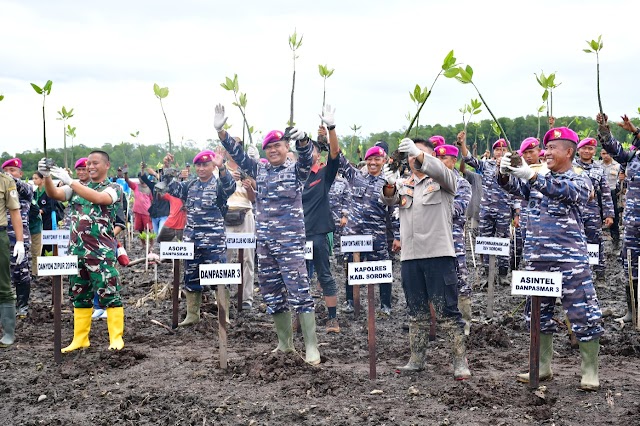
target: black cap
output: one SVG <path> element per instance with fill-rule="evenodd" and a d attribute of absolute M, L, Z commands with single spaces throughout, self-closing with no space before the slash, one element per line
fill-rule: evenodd
<path fill-rule="evenodd" d="M 382 140 L 375 142 L 375 146 L 379 146 L 380 147 L 384 150 L 387 155 L 389 154 L 389 147 L 387 142 Z"/>

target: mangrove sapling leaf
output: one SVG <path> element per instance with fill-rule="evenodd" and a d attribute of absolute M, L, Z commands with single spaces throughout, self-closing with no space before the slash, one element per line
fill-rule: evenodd
<path fill-rule="evenodd" d="M 4 98 L 4 95 L 1 95 L 0 93 L 0 100 L 1 102 Z"/>
<path fill-rule="evenodd" d="M 247 131 L 250 127 L 246 118 L 247 97 L 246 93 L 239 93 L 239 85 L 238 78 L 237 74 L 234 74 L 234 78 L 225 77 L 225 82 L 220 84 L 222 88 L 228 91 L 232 91 L 234 95 L 235 102 L 231 104 L 238 107 L 240 111 L 243 118 L 243 134 L 242 139 L 244 142 L 245 136 L 245 128 Z M 248 131 L 250 144 L 253 145 L 252 134 Z M 225 131 L 228 128 L 224 127 Z"/>
<path fill-rule="evenodd" d="M 162 112 L 164 117 L 167 129 L 169 142 L 169 152 L 172 152 L 172 142 L 171 137 L 168 120 L 165 112 L 163 106 L 162 100 L 168 96 L 169 92 L 168 87 L 161 88 L 158 84 L 154 83 L 154 92 L 155 96 L 159 99 L 161 107 Z"/>
<path fill-rule="evenodd" d="M 73 113 L 73 107 L 68 111 L 64 105 L 61 110 L 57 112 L 59 116 L 57 120 L 63 121 L 63 140 L 64 158 L 64 162 L 65 168 L 68 168 L 67 145 L 66 140 L 67 134 L 66 121 L 74 116 Z"/>
<path fill-rule="evenodd" d="M 546 103 L 547 119 L 549 122 L 549 117 L 553 115 L 553 90 L 557 88 L 561 83 L 556 84 L 555 81 L 556 76 L 555 72 L 546 76 L 542 70 L 540 76 L 534 73 L 535 76 L 538 83 L 544 90 L 542 97 L 542 101 Z"/>
<path fill-rule="evenodd" d="M 479 100 L 475 99 L 471 99 L 470 104 L 466 104 L 459 110 L 463 115 L 463 123 L 465 134 L 469 123 L 470 123 L 472 116 L 481 113 L 481 108 L 482 104 Z"/>
<path fill-rule="evenodd" d="M 326 93 L 326 82 L 327 78 L 331 77 L 333 74 L 335 70 L 333 69 L 329 69 L 327 65 L 323 65 L 319 64 L 318 67 L 320 76 L 323 78 L 323 101 L 322 110 L 323 112 L 325 107 Z"/>
<path fill-rule="evenodd" d="M 289 47 L 292 52 L 293 68 L 292 81 L 292 85 L 290 101 L 290 117 L 288 122 L 289 126 L 294 126 L 294 96 L 295 88 L 296 68 L 297 50 L 301 47 L 303 39 L 303 35 L 298 39 L 297 31 L 295 29 L 293 34 L 289 36 L 288 43 L 289 41 Z"/>
<path fill-rule="evenodd" d="M 590 49 L 583 49 L 584 52 L 589 53 L 595 53 L 596 57 L 597 69 L 597 92 L 599 108 L 600 114 L 604 115 L 601 100 L 600 90 L 600 86 L 599 59 L 599 52 L 603 49 L 602 35 L 600 35 L 597 40 L 587 41 L 588 46 L 589 44 Z"/>
<path fill-rule="evenodd" d="M 538 122 L 537 125 L 537 137 L 536 137 L 539 141 L 540 137 L 541 123 L 540 118 L 540 114 L 546 110 L 546 106 L 543 104 L 538 108 L 537 113 Z"/>
<path fill-rule="evenodd" d="M 37 85 L 33 83 L 30 83 L 32 87 L 36 92 L 38 94 L 43 96 L 42 114 L 43 120 L 43 149 L 45 158 L 47 158 L 46 133 L 45 105 L 46 96 L 50 95 L 51 90 L 52 86 L 52 81 L 48 79 L 42 88 Z"/>

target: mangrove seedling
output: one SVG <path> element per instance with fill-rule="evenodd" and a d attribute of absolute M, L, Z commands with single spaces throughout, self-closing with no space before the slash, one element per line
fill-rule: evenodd
<path fill-rule="evenodd" d="M 539 84 L 544 90 L 542 95 L 542 99 L 546 104 L 547 118 L 549 122 L 549 116 L 553 117 L 553 90 L 558 87 L 562 83 L 555 83 L 555 73 L 551 73 L 547 77 L 542 70 L 540 76 L 534 73 L 536 79 Z"/>
<path fill-rule="evenodd" d="M 417 137 L 419 126 L 419 119 L 417 116 L 421 105 L 425 102 L 429 95 L 429 91 L 427 87 L 421 88 L 419 84 L 416 84 L 414 88 L 413 93 L 409 92 L 411 100 L 415 103 L 416 107 L 416 119 L 415 121 L 416 125 L 415 136 Z M 407 114 L 407 118 L 411 126 L 412 120 L 411 113 Z"/>
<path fill-rule="evenodd" d="M 43 145 L 44 155 L 47 159 L 46 132 L 45 106 L 46 96 L 50 95 L 52 85 L 52 81 L 48 80 L 42 88 L 37 85 L 33 83 L 30 83 L 33 88 L 38 94 L 43 96 L 42 112 L 43 122 Z"/>
<path fill-rule="evenodd" d="M 164 117 L 167 129 L 169 142 L 169 152 L 172 152 L 172 143 L 169 125 L 166 114 L 164 110 L 162 100 L 168 96 L 169 92 L 168 87 L 160 88 L 158 84 L 154 83 L 154 92 L 155 96 L 159 99 L 161 107 L 162 112 Z"/>
<path fill-rule="evenodd" d="M 68 159 L 66 145 L 67 130 L 66 125 L 67 127 L 66 121 L 73 117 L 73 108 L 67 110 L 64 105 L 61 110 L 57 112 L 59 116 L 57 120 L 63 121 L 63 130 L 64 136 L 63 140 L 64 158 L 64 167 L 68 169 Z"/>
<path fill-rule="evenodd" d="M 74 156 L 74 140 L 76 136 L 76 127 L 72 127 L 69 125 L 67 125 L 67 128 L 65 132 L 66 136 L 71 138 L 71 156 L 73 160 Z"/>
<path fill-rule="evenodd" d="M 541 118 L 540 114 L 546 110 L 546 104 L 545 106 L 544 104 L 540 106 L 537 111 L 537 139 L 540 140 L 541 122 Z"/>
<path fill-rule="evenodd" d="M 463 124 L 465 133 L 466 133 L 468 124 L 469 124 L 473 115 L 476 115 L 482 112 L 481 108 L 482 104 L 479 100 L 475 99 L 471 99 L 470 104 L 464 104 L 463 108 L 459 109 L 463 116 Z"/>
<path fill-rule="evenodd" d="M 353 124 L 350 128 L 353 132 L 353 134 L 351 140 L 351 147 L 350 151 L 353 156 L 353 148 L 354 144 L 356 141 L 357 137 L 357 133 L 361 128 L 362 127 L 355 124 Z M 359 143 L 356 151 L 356 155 L 359 160 L 359 158 L 360 151 L 359 147 Z"/>
<path fill-rule="evenodd" d="M 589 49 L 583 49 L 584 52 L 589 53 L 595 53 L 596 57 L 597 69 L 597 92 L 598 102 L 600 114 L 604 115 L 601 100 L 600 90 L 599 67 L 599 53 L 603 47 L 602 36 L 600 35 L 597 40 L 586 41 L 589 46 Z"/>
<path fill-rule="evenodd" d="M 290 100 L 290 115 L 289 119 L 288 126 L 295 126 L 294 117 L 294 93 L 295 89 L 296 69 L 297 50 L 301 47 L 303 39 L 302 34 L 298 40 L 297 30 L 294 30 L 294 34 L 290 35 L 288 41 L 290 50 L 292 51 L 293 68 L 292 81 L 292 86 Z"/>
<path fill-rule="evenodd" d="M 247 102 L 247 98 L 246 93 L 240 93 L 239 88 L 238 77 L 235 73 L 233 79 L 226 77 L 226 81 L 220 84 L 222 88 L 228 91 L 232 91 L 234 94 L 235 102 L 233 102 L 233 105 L 238 107 L 241 113 L 243 120 L 242 140 L 245 141 L 245 129 L 249 132 L 249 136 L 250 144 L 253 145 L 253 142 L 251 132 L 249 131 L 250 127 L 246 118 L 246 114 L 245 114 Z"/>
<path fill-rule="evenodd" d="M 142 148 L 140 143 L 138 142 L 135 142 L 138 147 L 140 154 L 142 163 L 145 163 L 143 152 Z M 134 132 L 136 133 L 130 133 L 130 136 L 135 140 L 137 141 L 137 139 L 139 136 L 139 131 Z"/>
<path fill-rule="evenodd" d="M 320 76 L 323 78 L 323 99 L 322 110 L 323 112 L 325 108 L 326 92 L 326 82 L 327 78 L 331 77 L 333 74 L 335 70 L 333 69 L 329 69 L 327 65 L 318 65 L 319 71 Z"/>

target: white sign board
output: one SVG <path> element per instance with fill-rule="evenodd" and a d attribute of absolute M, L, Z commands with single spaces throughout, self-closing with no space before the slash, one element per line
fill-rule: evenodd
<path fill-rule="evenodd" d="M 378 261 L 351 263 L 348 264 L 348 281 L 349 285 L 363 285 L 385 283 L 393 283 L 392 266 L 392 260 L 386 260 L 384 261 Z"/>
<path fill-rule="evenodd" d="M 599 263 L 599 244 L 587 244 L 588 253 L 589 261 L 588 260 L 589 265 L 598 265 Z"/>
<path fill-rule="evenodd" d="M 225 264 L 200 264 L 199 269 L 200 285 L 215 285 L 238 284 L 242 284 L 241 263 L 227 263 Z"/>
<path fill-rule="evenodd" d="M 185 259 L 190 260 L 194 258 L 194 243 L 172 242 L 160 242 L 160 259 Z"/>
<path fill-rule="evenodd" d="M 510 256 L 510 240 L 507 238 L 481 237 L 476 237 L 476 254 L 483 254 L 501 256 Z"/>
<path fill-rule="evenodd" d="M 350 235 L 348 236 L 341 236 L 340 240 L 341 248 L 341 253 L 358 252 L 373 252 L 373 242 L 372 235 Z"/>
<path fill-rule="evenodd" d="M 37 257 L 37 272 L 38 276 L 51 276 L 74 275 L 78 275 L 78 257 L 74 255 L 75 256 L 41 256 Z"/>
<path fill-rule="evenodd" d="M 226 245 L 228 249 L 235 249 L 256 248 L 256 236 L 252 233 L 226 233 Z"/>
<path fill-rule="evenodd" d="M 305 243 L 304 256 L 305 260 L 313 260 L 313 243 L 312 241 L 308 241 Z"/>
<path fill-rule="evenodd" d="M 70 238 L 70 230 L 42 230 L 41 235 L 42 245 L 62 245 L 68 247 Z"/>
<path fill-rule="evenodd" d="M 518 295 L 552 297 L 562 297 L 562 272 L 520 271 L 515 269 L 512 273 L 511 295 Z"/>

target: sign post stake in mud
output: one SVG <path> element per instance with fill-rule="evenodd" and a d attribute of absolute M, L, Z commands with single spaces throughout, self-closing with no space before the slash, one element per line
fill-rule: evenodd
<path fill-rule="evenodd" d="M 200 285 L 217 285 L 218 315 L 219 351 L 220 368 L 227 369 L 227 316 L 229 300 L 227 299 L 225 290 L 227 285 L 236 285 L 242 283 L 241 265 L 237 263 L 228 263 L 224 264 L 199 264 Z"/>
<path fill-rule="evenodd" d="M 54 256 L 37 257 L 37 270 L 38 276 L 51 276 L 53 284 L 52 288 L 54 308 L 54 356 L 55 362 L 59 363 L 62 361 L 61 344 L 61 311 L 62 275 L 78 275 L 78 256 L 57 256 L 58 250 L 56 245 L 54 245 Z"/>
<path fill-rule="evenodd" d="M 254 234 L 250 233 L 226 233 L 226 245 L 227 249 L 238 249 L 238 263 L 241 265 L 240 270 L 242 277 L 244 270 L 243 272 L 244 249 L 249 248 L 256 249 L 256 239 Z M 238 286 L 237 301 L 238 311 L 242 310 L 243 294 L 243 285 L 242 280 Z"/>
<path fill-rule="evenodd" d="M 160 244 L 160 260 L 171 259 L 173 260 L 174 271 L 172 291 L 172 328 L 175 329 L 178 327 L 178 313 L 179 307 L 178 296 L 180 280 L 180 260 L 190 260 L 194 258 L 194 243 L 162 242 Z"/>
<path fill-rule="evenodd" d="M 358 285 L 368 285 L 368 317 L 367 321 L 368 327 L 369 365 L 370 368 L 369 375 L 370 380 L 375 380 L 376 376 L 376 349 L 375 326 L 375 309 L 374 288 L 372 284 L 393 283 L 392 268 L 392 260 L 381 261 L 350 263 L 348 266 L 348 284 L 353 286 Z"/>
<path fill-rule="evenodd" d="M 562 296 L 562 272 L 517 271 L 512 271 L 511 295 L 523 295 L 531 297 L 529 365 L 529 388 L 537 388 L 539 385 L 540 330 L 540 321 L 541 297 L 549 297 L 554 299 Z"/>
<path fill-rule="evenodd" d="M 373 251 L 373 242 L 372 235 L 352 235 L 348 236 L 341 236 L 340 242 L 341 246 L 341 253 L 353 253 L 353 263 L 359 263 L 361 259 L 361 252 L 369 252 Z M 360 287 L 356 283 L 353 288 L 354 315 L 358 317 L 360 313 Z"/>
<path fill-rule="evenodd" d="M 494 296 L 494 285 L 496 278 L 495 264 L 496 262 L 496 256 L 501 256 L 510 257 L 510 238 L 476 237 L 476 253 L 483 255 L 489 255 L 489 260 L 487 304 L 486 316 L 489 318 L 493 318 Z"/>

